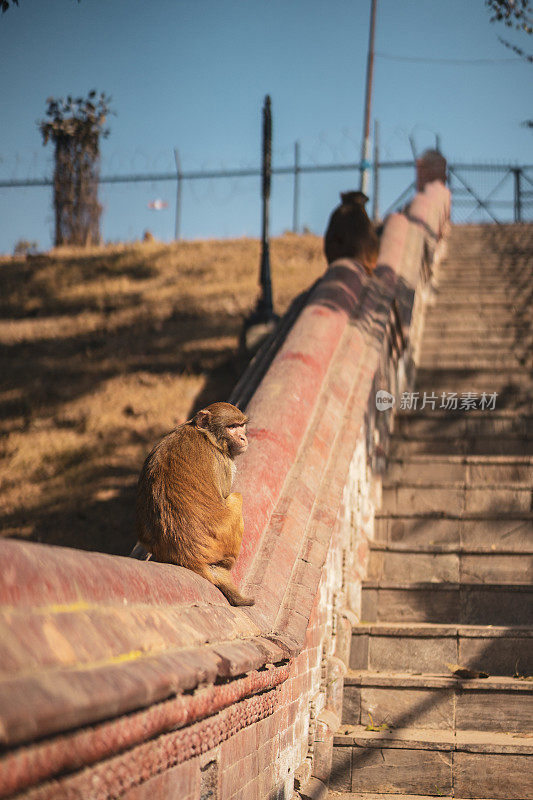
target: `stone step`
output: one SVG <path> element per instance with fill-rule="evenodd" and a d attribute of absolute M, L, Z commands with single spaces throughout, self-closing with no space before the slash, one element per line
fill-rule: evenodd
<path fill-rule="evenodd" d="M 526 340 L 518 341 L 510 335 L 505 343 L 500 336 L 491 341 L 482 337 L 475 338 L 471 336 L 467 337 L 461 334 L 461 337 L 433 337 L 425 337 L 422 343 L 421 352 L 423 356 L 432 353 L 440 353 L 444 356 L 458 353 L 471 356 L 506 355 L 510 358 L 516 355 L 521 356 L 529 354 L 533 341 Z"/>
<path fill-rule="evenodd" d="M 487 316 L 492 312 L 497 314 L 515 311 L 530 317 L 531 313 L 528 303 L 523 294 L 516 291 L 512 293 L 499 291 L 495 292 L 483 291 L 481 286 L 476 290 L 470 291 L 466 290 L 458 291 L 456 285 L 452 284 L 447 290 L 442 291 L 442 284 L 436 287 L 428 303 L 427 309 L 428 315 L 436 311 L 454 313 L 462 312 L 473 318 L 477 316 Z"/>
<path fill-rule="evenodd" d="M 498 435 L 533 436 L 533 415 L 521 415 L 488 410 L 460 410 L 449 412 L 440 409 L 440 404 L 448 402 L 448 395 L 433 400 L 433 394 L 423 392 L 417 399 L 418 406 L 426 405 L 426 409 L 408 412 L 399 411 L 394 418 L 394 433 L 399 435 L 419 439 L 426 439 L 444 436 L 450 437 L 481 435 Z M 459 406 L 468 404 L 468 399 L 459 395 L 457 399 Z M 478 407 L 481 400 L 479 396 L 474 399 Z M 435 402 L 435 409 L 431 409 L 431 402 Z M 495 399 L 496 407 L 498 398 Z"/>
<path fill-rule="evenodd" d="M 480 436 L 448 438 L 446 436 L 418 439 L 393 435 L 390 444 L 390 458 L 395 459 L 404 459 L 416 455 L 428 455 L 441 456 L 450 455 L 481 456 L 502 455 L 522 457 L 533 455 L 533 439 L 524 437 L 509 435 L 506 439 L 502 436 Z"/>
<path fill-rule="evenodd" d="M 382 489 L 381 513 L 399 515 L 432 512 L 439 512 L 456 516 L 473 513 L 494 512 L 512 513 L 529 512 L 533 510 L 533 492 L 531 488 L 503 487 L 458 488 L 411 485 L 405 482 L 400 486 Z"/>
<path fill-rule="evenodd" d="M 433 290 L 428 302 L 432 307 L 440 305 L 441 301 L 446 304 L 450 304 L 456 299 L 462 304 L 466 304 L 469 300 L 474 307 L 493 302 L 503 305 L 508 304 L 524 310 L 528 313 L 524 301 L 533 277 L 531 273 L 519 283 L 514 280 L 511 289 L 506 281 L 494 279 L 483 279 L 482 289 L 478 280 L 474 278 L 457 278 L 439 276 L 437 282 L 433 284 Z"/>
<path fill-rule="evenodd" d="M 509 307 L 500 311 L 494 308 L 473 313 L 459 305 L 455 308 L 445 308 L 439 305 L 432 306 L 428 305 L 425 310 L 424 323 L 424 331 L 434 329 L 443 325 L 453 326 L 454 329 L 475 330 L 479 328 L 489 329 L 494 334 L 501 330 L 502 332 L 518 330 L 527 335 L 531 323 L 529 312 L 517 313 L 517 309 Z"/>
<path fill-rule="evenodd" d="M 530 310 L 525 311 L 510 304 L 507 306 L 491 307 L 487 305 L 482 306 L 478 312 L 469 311 L 460 301 L 459 295 L 456 299 L 457 303 L 455 308 L 439 305 L 427 305 L 425 311 L 425 324 L 430 329 L 441 324 L 453 323 L 453 325 L 466 330 L 482 326 L 487 327 L 493 321 L 497 327 L 503 333 L 510 330 L 521 330 L 526 337 L 531 324 Z M 496 333 L 493 327 L 492 334 Z"/>
<path fill-rule="evenodd" d="M 432 318 L 427 318 L 424 324 L 424 329 L 422 341 L 422 349 L 426 340 L 440 338 L 443 343 L 447 341 L 452 343 L 466 341 L 470 338 L 492 338 L 505 342 L 505 336 L 508 343 L 511 338 L 511 349 L 515 343 L 530 341 L 530 332 L 525 324 L 514 316 L 504 319 L 498 317 L 476 318 L 468 317 L 465 311 L 465 315 L 458 315 L 454 318 L 449 315 L 436 315 Z"/>
<path fill-rule="evenodd" d="M 439 297 L 447 292 L 457 291 L 466 294 L 470 291 L 473 296 L 480 295 L 487 295 L 491 292 L 495 292 L 497 299 L 500 295 L 504 298 L 515 297 L 520 300 L 521 292 L 526 292 L 531 280 L 533 273 L 531 269 L 524 272 L 510 271 L 506 273 L 502 273 L 495 270 L 489 270 L 482 273 L 476 269 L 469 270 L 460 268 L 458 270 L 440 269 L 435 274 L 433 281 L 435 296 Z"/>
<path fill-rule="evenodd" d="M 436 797 L 449 795 L 472 798 L 492 798 L 496 800 L 531 800 L 533 796 L 533 772 L 530 759 L 533 754 L 533 739 L 504 733 L 461 731 L 455 732 L 412 728 L 400 730 L 368 731 L 362 726 L 342 726 L 335 738 L 330 786 L 333 791 L 393 794 L 417 792 Z"/>
<path fill-rule="evenodd" d="M 461 305 L 470 304 L 476 312 L 478 307 L 488 307 L 492 305 L 515 307 L 528 313 L 527 306 L 524 302 L 531 276 L 518 287 L 514 282 L 511 291 L 503 281 L 488 284 L 484 279 L 482 289 L 474 281 L 466 282 L 455 279 L 439 280 L 430 299 L 431 307 L 451 306 L 455 300 Z"/>
<path fill-rule="evenodd" d="M 478 390 L 479 386 L 485 393 L 500 392 L 511 385 L 533 387 L 533 375 L 531 370 L 525 369 L 516 369 L 503 371 L 499 369 L 489 369 L 477 372 L 467 369 L 454 368 L 450 370 L 444 369 L 418 369 L 416 381 L 417 385 L 430 391 L 433 383 L 445 391 L 468 391 L 470 386 L 472 390 Z M 438 391 L 434 387 L 432 391 Z"/>
<path fill-rule="evenodd" d="M 513 293 L 518 286 L 525 286 L 533 271 L 531 265 L 517 269 L 510 266 L 502 269 L 502 265 L 498 264 L 478 266 L 475 262 L 469 265 L 465 264 L 457 264 L 454 268 L 453 264 L 441 265 L 434 271 L 434 280 L 439 288 L 444 284 L 454 285 L 456 282 L 460 284 L 469 282 L 474 290 L 482 291 L 486 290 L 491 286 L 495 286 L 503 292 Z"/>
<path fill-rule="evenodd" d="M 499 366 L 503 369 L 525 366 L 533 366 L 533 355 L 521 355 L 517 354 L 510 357 L 508 354 L 494 355 L 489 354 L 485 355 L 479 353 L 473 354 L 457 353 L 451 355 L 440 353 L 422 352 L 417 365 L 421 368 L 428 369 L 438 367 L 446 369 L 462 368 L 467 365 L 474 370 L 483 370 L 492 367 Z"/>
<path fill-rule="evenodd" d="M 530 550 L 519 552 L 481 547 L 474 549 L 462 548 L 455 545 L 419 545 L 418 547 L 372 542 L 367 572 L 367 579 L 372 581 L 431 582 L 437 581 L 457 583 L 527 583 L 533 574 L 533 542 Z"/>
<path fill-rule="evenodd" d="M 465 254 L 458 252 L 452 256 L 441 261 L 438 268 L 438 274 L 480 274 L 481 278 L 485 274 L 504 277 L 515 276 L 519 277 L 522 273 L 529 274 L 532 267 L 527 244 L 523 246 L 525 251 L 521 254 L 518 250 L 513 253 L 503 254 L 498 253 L 492 257 L 486 252 L 473 253 L 465 250 Z M 510 257 L 505 259 L 502 255 Z"/>
<path fill-rule="evenodd" d="M 533 585 L 522 583 L 461 583 L 427 582 L 413 583 L 398 581 L 369 581 L 363 581 L 361 617 L 363 621 L 455 623 L 469 625 L 525 625 L 533 623 Z"/>
<path fill-rule="evenodd" d="M 436 280 L 433 285 L 432 301 L 441 299 L 448 300 L 453 297 L 464 295 L 463 300 L 470 298 L 483 299 L 499 303 L 514 302 L 524 305 L 524 295 L 530 284 L 533 270 L 526 275 L 522 275 L 519 279 L 515 277 L 511 283 L 500 275 L 485 276 L 481 285 L 479 279 L 474 276 L 466 274 L 458 275 L 451 275 L 451 273 L 439 272 Z"/>
<path fill-rule="evenodd" d="M 502 273 L 513 271 L 519 272 L 532 266 L 529 256 L 530 249 L 533 245 L 530 238 L 523 238 L 510 248 L 502 248 L 493 243 L 489 245 L 481 240 L 472 249 L 466 240 L 455 243 L 452 236 L 448 241 L 448 251 L 440 261 L 439 270 L 444 271 L 455 269 L 479 268 L 481 270 L 488 270 L 492 268 L 497 272 Z"/>
<path fill-rule="evenodd" d="M 515 352 L 518 347 L 520 353 L 528 353 L 533 343 L 530 335 L 517 336 L 515 331 L 509 330 L 494 335 L 494 331 L 481 333 L 463 327 L 461 330 L 449 329 L 443 337 L 441 332 L 435 333 L 429 330 L 425 332 L 421 347 L 421 353 L 430 352 L 439 348 L 444 352 L 462 348 L 466 351 L 485 352 Z"/>
<path fill-rule="evenodd" d="M 427 486 L 488 486 L 497 487 L 501 486 L 527 488 L 533 485 L 533 457 L 521 459 L 509 457 L 492 457 L 446 456 L 437 457 L 424 455 L 413 456 L 404 460 L 390 459 L 382 482 L 383 488 L 405 484 Z M 402 416 L 397 415 L 396 425 Z"/>
<path fill-rule="evenodd" d="M 532 272 L 532 264 L 530 258 L 520 264 L 509 261 L 505 264 L 499 257 L 494 259 L 473 259 L 463 260 L 459 258 L 453 261 L 447 260 L 441 261 L 434 272 L 439 280 L 454 275 L 460 279 L 470 276 L 474 276 L 498 281 L 511 289 L 514 283 L 509 281 L 511 276 L 518 281 Z"/>
<path fill-rule="evenodd" d="M 446 730 L 471 730 L 508 732 L 524 734 L 533 732 L 533 682 L 522 679 L 500 676 L 483 679 L 467 679 L 455 678 L 451 673 L 432 675 L 415 675 L 410 673 L 359 671 L 350 670 L 345 677 L 342 724 L 379 726 L 385 724 L 394 729 L 413 727 Z"/>
<path fill-rule="evenodd" d="M 529 331 L 523 324 L 516 324 L 516 320 L 510 323 L 500 323 L 478 320 L 468 321 L 464 319 L 453 320 L 445 319 L 436 319 L 432 321 L 428 321 L 424 328 L 424 337 L 422 343 L 422 348 L 425 341 L 436 339 L 443 341 L 456 342 L 484 338 L 488 341 L 491 339 L 509 343 L 512 348 L 514 342 L 521 344 L 529 340 Z"/>
<path fill-rule="evenodd" d="M 519 308 L 527 308 L 527 290 L 533 274 L 533 269 L 524 274 L 510 273 L 503 275 L 493 272 L 480 276 L 477 270 L 459 273 L 445 272 L 441 270 L 433 276 L 429 301 L 433 304 L 450 304 L 456 295 L 463 304 L 470 303 L 471 311 L 477 311 L 482 305 L 499 305 L 511 302 L 516 303 Z"/>
<path fill-rule="evenodd" d="M 461 369 L 467 366 L 472 369 L 487 369 L 499 366 L 504 369 L 518 369 L 524 366 L 531 366 L 533 355 L 525 348 L 517 349 L 510 354 L 506 349 L 492 350 L 487 348 L 463 346 L 455 348 L 451 345 L 443 347 L 437 346 L 433 347 L 424 347 L 421 351 L 418 359 L 417 366 L 423 368 Z"/>
<path fill-rule="evenodd" d="M 391 793 L 386 793 L 346 792 L 338 792 L 330 790 L 327 795 L 327 800 L 435 800 L 435 795 L 427 795 L 396 793 L 391 797 Z M 449 795 L 444 795 L 440 794 L 436 796 L 441 800 L 466 800 L 463 798 L 452 797 Z M 299 795 L 296 795 L 292 800 L 299 800 Z M 484 800 L 488 800 L 486 797 Z"/>
<path fill-rule="evenodd" d="M 448 674 L 448 664 L 486 671 L 490 676 L 526 677 L 531 675 L 533 664 L 533 627 L 515 626 L 460 625 L 448 623 L 435 624 L 416 622 L 380 622 L 355 625 L 352 629 L 350 660 L 350 669 L 370 671 L 394 671 L 421 674 Z"/>
<path fill-rule="evenodd" d="M 427 308 L 428 318 L 437 312 L 455 314 L 467 314 L 468 318 L 483 317 L 500 314 L 505 315 L 509 313 L 522 312 L 528 316 L 531 316 L 530 310 L 523 297 L 514 297 L 500 293 L 495 297 L 494 293 L 477 291 L 473 293 L 467 291 L 443 294 L 437 289 Z"/>
<path fill-rule="evenodd" d="M 445 337 L 426 334 L 422 342 L 421 353 L 434 352 L 441 352 L 445 354 L 452 354 L 459 351 L 472 356 L 478 355 L 497 354 L 506 355 L 510 358 L 517 354 L 529 354 L 533 340 L 531 336 L 525 333 L 520 337 L 516 336 L 515 331 L 508 331 L 497 336 L 490 337 L 489 335 L 473 333 L 471 330 L 467 331 L 462 330 L 453 336 L 451 330 Z"/>
<path fill-rule="evenodd" d="M 384 514 L 380 510 L 375 517 L 375 540 L 392 544 L 425 545 L 453 544 L 469 549 L 481 546 L 509 551 L 529 552 L 533 542 L 533 514 L 511 514 L 503 515 L 497 512 L 484 514 L 456 515 L 441 515 L 433 513 L 396 515 Z"/>

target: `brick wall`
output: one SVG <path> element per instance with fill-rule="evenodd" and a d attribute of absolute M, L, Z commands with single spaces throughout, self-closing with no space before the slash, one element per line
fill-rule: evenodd
<path fill-rule="evenodd" d="M 12 541 L 0 543 L 5 568 L 0 577 L 1 680 L 0 685 L 0 797 L 153 800 L 292 798 L 296 787 L 305 796 L 318 797 L 329 774 L 333 733 L 340 720 L 343 675 L 348 659 L 351 624 L 360 614 L 361 581 L 364 574 L 392 414 L 375 410 L 375 390 L 399 391 L 409 383 L 429 279 L 449 213 L 449 194 L 441 184 L 430 184 L 415 199 L 407 215 L 391 215 L 385 227 L 378 266 L 370 279 L 359 264 L 345 260 L 333 263 L 309 297 L 246 407 L 250 418 L 250 449 L 240 460 L 236 489 L 244 493 L 245 537 L 234 575 L 246 593 L 256 596 L 255 607 L 232 609 L 216 589 L 189 571 L 172 566 Z"/>

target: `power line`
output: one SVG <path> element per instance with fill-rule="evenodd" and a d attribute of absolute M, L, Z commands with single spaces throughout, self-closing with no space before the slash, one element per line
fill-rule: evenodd
<path fill-rule="evenodd" d="M 457 59 L 435 58 L 416 57 L 388 54 L 376 51 L 375 55 L 381 58 L 388 60 L 421 63 L 432 63 L 456 65 L 483 65 L 503 63 L 510 63 L 523 62 L 522 58 L 514 58 L 472 59 Z"/>

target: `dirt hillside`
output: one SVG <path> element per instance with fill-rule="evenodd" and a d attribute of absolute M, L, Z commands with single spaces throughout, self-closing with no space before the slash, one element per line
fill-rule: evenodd
<path fill-rule="evenodd" d="M 254 306 L 258 294 L 259 242 L 240 238 L 235 240 L 113 246 L 85 252 L 62 250 L 31 258 L 0 258 L 0 526 L 2 535 L 125 555 L 134 543 L 133 502 L 137 475 L 144 458 L 158 438 L 204 404 L 226 398 L 246 365 L 236 354 L 238 335 L 244 318 Z M 287 234 L 272 241 L 271 256 L 275 310 L 282 314 L 292 299 L 323 273 L 325 266 L 320 236 Z"/>

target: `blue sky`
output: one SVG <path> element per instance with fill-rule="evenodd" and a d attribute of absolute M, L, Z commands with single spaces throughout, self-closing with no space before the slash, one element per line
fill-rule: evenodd
<path fill-rule="evenodd" d="M 300 142 L 303 164 L 358 160 L 360 152 L 370 0 L 82 0 L 24 0 L 0 17 L 1 122 L 0 135 L 0 179 L 35 177 L 50 174 L 52 147 L 43 148 L 35 121 L 43 117 L 47 96 L 83 95 L 93 88 L 111 95 L 116 115 L 110 118 L 111 136 L 102 144 L 102 173 L 165 172 L 174 169 L 173 148 L 178 147 L 183 170 L 259 165 L 261 108 L 265 93 L 272 96 L 274 120 L 274 165 L 291 164 L 295 140 Z M 444 153 L 450 160 L 533 162 L 533 133 L 519 124 L 531 115 L 532 65 L 516 59 L 497 39 L 499 33 L 533 51 L 533 40 L 491 22 L 484 0 L 378 0 L 375 77 L 372 116 L 381 122 L 381 159 L 410 159 L 409 135 L 413 135 L 418 149 L 433 145 L 439 132 Z M 184 185 L 182 231 L 185 238 L 258 235 L 260 228 L 259 181 L 249 179 L 199 182 Z M 139 238 L 147 228 L 165 241 L 174 235 L 175 184 L 173 182 L 102 187 L 104 239 L 113 241 Z M 36 240 L 41 248 L 50 246 L 53 232 L 50 189 L 0 189 L 0 252 L 10 252 L 18 238 Z M 321 234 L 340 191 L 358 186 L 358 175 L 343 173 L 302 177 L 300 223 Z M 273 181 L 272 230 L 276 234 L 292 226 L 292 180 L 279 177 Z M 381 191 L 382 211 L 413 177 L 408 172 L 384 176 Z M 490 63 L 453 64 L 435 62 L 431 59 L 494 60 Z M 154 213 L 147 204 L 158 197 L 168 202 L 168 208 Z M 391 60 L 383 55 L 428 59 L 424 62 Z M 486 179 L 487 192 L 497 179 Z"/>

